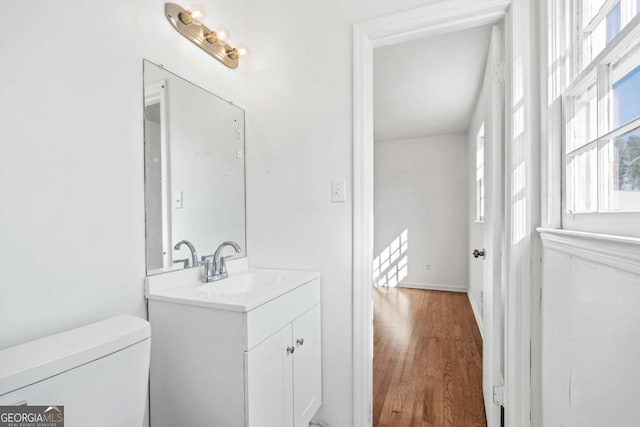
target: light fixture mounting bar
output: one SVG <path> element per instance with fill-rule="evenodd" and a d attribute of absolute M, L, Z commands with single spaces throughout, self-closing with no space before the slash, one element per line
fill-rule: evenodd
<path fill-rule="evenodd" d="M 238 58 L 237 51 L 229 45 L 225 43 L 215 42 L 210 42 L 206 37 L 213 31 L 195 19 L 190 24 L 185 24 L 181 18 L 181 14 L 185 16 L 189 15 L 189 12 L 175 3 L 165 3 L 165 15 L 173 27 L 181 34 L 193 43 L 228 67 L 234 69 L 238 67 Z"/>

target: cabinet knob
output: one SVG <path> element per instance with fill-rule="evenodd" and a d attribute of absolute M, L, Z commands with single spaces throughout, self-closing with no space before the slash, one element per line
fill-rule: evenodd
<path fill-rule="evenodd" d="M 296 340 L 296 343 L 298 346 L 302 346 L 304 343 L 304 339 L 302 338 L 300 338 Z"/>
<path fill-rule="evenodd" d="M 295 350 L 295 348 L 293 347 L 287 347 L 287 353 L 289 354 L 293 354 Z"/>

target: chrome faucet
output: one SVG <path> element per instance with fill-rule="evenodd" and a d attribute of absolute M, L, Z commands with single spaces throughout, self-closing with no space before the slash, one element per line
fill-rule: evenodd
<path fill-rule="evenodd" d="M 174 246 L 174 250 L 178 250 L 184 245 L 186 245 L 190 251 L 191 255 L 191 260 L 186 260 L 185 264 L 185 268 L 198 266 L 200 264 L 198 260 L 198 256 L 196 250 L 194 246 L 190 241 L 186 240 L 182 240 Z"/>
<path fill-rule="evenodd" d="M 204 267 L 202 278 L 202 282 L 214 282 L 228 277 L 228 273 L 226 267 L 226 259 L 230 257 L 221 257 L 221 251 L 227 246 L 231 246 L 237 254 L 241 251 L 241 247 L 236 242 L 230 241 L 226 241 L 218 246 L 213 256 L 203 256 L 202 259 Z"/>

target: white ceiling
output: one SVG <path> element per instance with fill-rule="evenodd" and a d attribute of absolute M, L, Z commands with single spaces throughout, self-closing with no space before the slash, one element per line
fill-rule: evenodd
<path fill-rule="evenodd" d="M 375 141 L 412 138 L 422 136 L 466 132 L 469 126 L 473 109 L 481 87 L 488 51 L 491 26 L 484 26 L 392 46 L 374 49 L 374 137 Z"/>

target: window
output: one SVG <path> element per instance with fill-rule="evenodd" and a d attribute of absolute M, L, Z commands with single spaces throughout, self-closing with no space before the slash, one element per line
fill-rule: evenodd
<path fill-rule="evenodd" d="M 574 18 L 578 24 L 573 38 L 576 42 L 570 46 L 574 60 L 574 70 L 565 94 L 565 126 L 564 155 L 565 175 L 564 197 L 565 215 L 623 212 L 640 212 L 640 42 L 640 16 L 636 16 L 640 10 L 640 0 L 578 0 Z"/>
<path fill-rule="evenodd" d="M 485 193 L 484 170 L 484 121 L 480 127 L 476 139 L 476 186 L 475 184 L 476 192 L 476 221 L 480 222 L 484 221 L 485 207 Z"/>
<path fill-rule="evenodd" d="M 577 0 L 578 7 L 576 20 L 579 24 L 577 38 L 582 41 L 581 49 L 576 51 L 576 56 L 579 60 L 581 70 L 591 63 L 634 17 L 637 13 L 640 5 L 640 0 Z"/>

